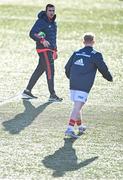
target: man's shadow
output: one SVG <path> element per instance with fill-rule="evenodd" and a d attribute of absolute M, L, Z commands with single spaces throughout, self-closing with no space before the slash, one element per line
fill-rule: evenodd
<path fill-rule="evenodd" d="M 58 150 L 53 154 L 45 157 L 42 161 L 45 167 L 53 170 L 53 172 L 52 176 L 55 177 L 60 177 L 64 176 L 67 171 L 75 171 L 79 169 L 88 165 L 94 161 L 99 157 L 97 156 L 93 157 L 85 160 L 79 163 L 77 163 L 77 158 L 75 150 L 72 146 L 75 141 L 75 139 L 69 139 L 65 138 L 64 141 L 64 146 Z"/>
<path fill-rule="evenodd" d="M 36 108 L 36 107 L 32 105 L 30 101 L 24 100 L 23 99 L 23 104 L 25 108 L 24 112 L 16 115 L 14 118 L 4 122 L 2 123 L 3 127 L 4 125 L 5 131 L 9 131 L 10 134 L 17 134 L 21 132 L 24 128 L 30 125 L 41 112 L 43 112 L 46 107 L 50 104 L 51 104 L 51 102 L 47 102 L 43 104 L 42 104 Z"/>

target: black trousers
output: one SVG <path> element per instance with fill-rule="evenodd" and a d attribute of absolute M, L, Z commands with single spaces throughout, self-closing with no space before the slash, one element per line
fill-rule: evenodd
<path fill-rule="evenodd" d="M 31 77 L 27 86 L 27 89 L 31 91 L 34 86 L 38 80 L 41 75 L 45 72 L 46 74 L 47 82 L 49 91 L 51 95 L 55 94 L 54 85 L 54 63 L 53 56 L 52 52 L 48 51 L 44 52 L 42 52 L 38 54 L 39 56 L 39 62 L 36 68 Z"/>

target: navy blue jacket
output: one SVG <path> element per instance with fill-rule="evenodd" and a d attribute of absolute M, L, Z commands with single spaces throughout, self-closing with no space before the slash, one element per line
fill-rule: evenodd
<path fill-rule="evenodd" d="M 36 41 L 36 47 L 37 49 L 41 49 L 44 48 L 43 44 L 40 43 L 40 38 L 35 35 L 38 34 L 39 32 L 43 32 L 47 35 L 46 36 L 45 38 L 48 42 L 49 40 L 50 46 L 49 48 L 54 49 L 56 49 L 56 40 L 57 28 L 55 20 L 56 16 L 55 14 L 53 18 L 51 21 L 50 21 L 47 16 L 45 11 L 41 11 L 38 15 L 38 19 L 33 26 L 31 30 L 29 35 L 30 35 L 31 38 L 35 41 Z"/>
<path fill-rule="evenodd" d="M 91 47 L 89 46 L 87 46 L 73 53 L 73 54 L 70 58 L 65 67 L 65 71 L 66 75 L 70 80 L 70 89 L 74 90 L 78 90 L 83 91 L 88 93 L 92 87 L 95 77 L 97 70 L 97 68 L 102 75 L 102 76 L 109 81 L 111 81 L 113 80 L 111 75 L 109 71 L 108 72 L 108 68 L 103 59 L 102 54 L 98 52 Z"/>

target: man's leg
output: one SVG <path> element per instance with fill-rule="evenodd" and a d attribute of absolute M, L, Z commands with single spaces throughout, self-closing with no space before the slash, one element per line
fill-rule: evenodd
<path fill-rule="evenodd" d="M 86 127 L 82 122 L 82 115 L 81 110 L 87 100 L 88 94 L 88 93 L 82 91 L 72 90 L 71 91 L 71 100 L 74 101 L 74 105 L 73 110 L 71 114 L 71 119 L 72 117 L 75 121 L 79 129 L 79 133 L 80 132 L 82 133 L 85 129 L 86 131 Z"/>
<path fill-rule="evenodd" d="M 70 128 L 73 132 L 74 126 L 75 124 L 78 119 L 78 125 L 81 125 L 80 113 L 81 109 L 84 104 L 84 103 L 79 101 L 75 101 L 73 107 L 70 117 L 68 128 Z"/>
<path fill-rule="evenodd" d="M 84 104 L 84 103 L 79 101 L 75 101 L 73 107 L 70 118 L 72 119 L 76 119 L 75 120 L 79 118 L 80 120 L 80 111 L 82 107 Z"/>
<path fill-rule="evenodd" d="M 83 127 L 81 120 L 81 115 L 80 117 L 81 110 L 85 103 L 87 99 L 88 93 L 82 91 L 76 90 L 70 90 L 70 93 L 71 99 L 74 103 L 72 111 L 70 117 L 67 129 L 65 133 L 67 136 L 67 134 L 71 136 L 71 132 L 74 132 L 74 126 L 77 122 L 77 124 L 79 128 L 79 133 L 81 128 L 81 130 L 84 130 L 80 132 L 83 132 L 85 129 L 82 129 Z"/>
<path fill-rule="evenodd" d="M 67 129 L 65 133 L 65 135 L 66 135 L 70 136 L 74 138 L 78 138 L 78 136 L 74 134 L 74 128 L 76 121 L 78 118 L 79 116 L 80 118 L 80 111 L 82 107 L 84 104 L 83 102 L 75 101 L 73 107 L 70 117 L 70 118 Z"/>
<path fill-rule="evenodd" d="M 46 52 L 44 53 L 46 65 L 47 69 L 46 67 L 46 74 L 48 87 L 50 94 L 49 102 L 50 101 L 62 101 L 62 98 L 59 98 L 56 94 L 54 88 L 54 61 L 52 56 L 52 52 L 48 51 L 50 52 Z"/>
<path fill-rule="evenodd" d="M 40 59 L 39 57 L 39 62 L 35 70 L 32 75 L 26 88 L 23 93 L 23 95 L 31 96 L 29 97 L 31 98 L 37 98 L 37 97 L 32 95 L 31 91 L 34 86 L 38 80 L 41 75 L 42 75 L 46 68 L 45 66 L 44 57 L 42 53 L 39 54 Z"/>
<path fill-rule="evenodd" d="M 44 70 L 41 65 L 41 64 L 39 59 L 39 64 L 37 66 L 30 79 L 26 89 L 28 89 L 30 92 L 38 80 L 41 75 L 43 74 Z"/>

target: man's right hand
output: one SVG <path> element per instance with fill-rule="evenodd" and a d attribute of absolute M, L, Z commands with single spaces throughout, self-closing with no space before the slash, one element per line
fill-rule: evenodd
<path fill-rule="evenodd" d="M 43 46 L 48 48 L 50 45 L 50 43 L 46 40 L 45 40 L 42 42 Z"/>

